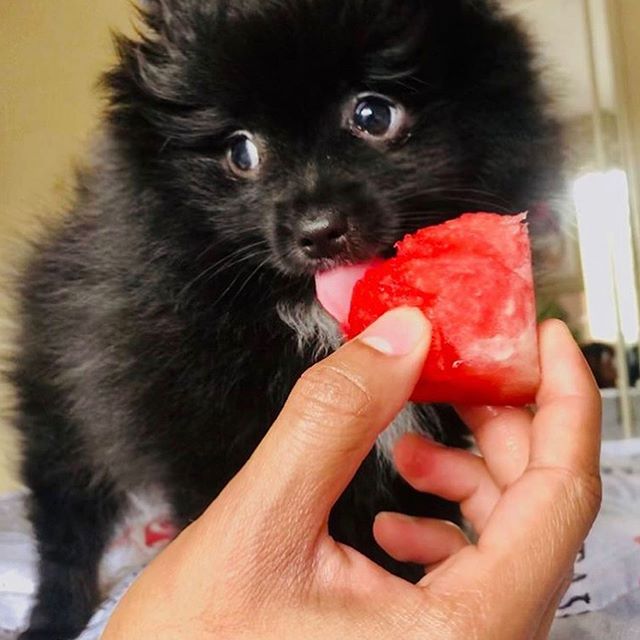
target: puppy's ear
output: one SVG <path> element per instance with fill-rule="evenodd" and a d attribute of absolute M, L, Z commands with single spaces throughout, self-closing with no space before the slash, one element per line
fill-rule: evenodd
<path fill-rule="evenodd" d="M 138 0 L 136 7 L 138 13 L 137 38 L 129 38 L 120 34 L 115 34 L 115 42 L 119 63 L 103 77 L 103 84 L 109 95 L 112 106 L 125 108 L 148 101 L 179 102 L 187 97 L 183 68 L 190 46 L 194 42 L 199 16 L 198 11 L 208 5 L 209 10 L 219 4 L 217 0 Z"/>

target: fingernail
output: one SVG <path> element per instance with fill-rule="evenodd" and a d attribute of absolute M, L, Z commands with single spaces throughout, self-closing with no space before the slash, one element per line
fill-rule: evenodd
<path fill-rule="evenodd" d="M 386 518 L 384 517 L 395 519 L 394 520 L 413 524 L 420 521 L 419 517 L 411 516 L 406 514 L 395 512 L 381 512 L 377 514 L 376 519 L 379 517 Z"/>
<path fill-rule="evenodd" d="M 377 351 L 386 355 L 399 356 L 408 355 L 420 344 L 428 330 L 428 322 L 420 310 L 415 308 L 404 307 L 389 311 L 377 320 L 360 335 L 359 340 Z"/>

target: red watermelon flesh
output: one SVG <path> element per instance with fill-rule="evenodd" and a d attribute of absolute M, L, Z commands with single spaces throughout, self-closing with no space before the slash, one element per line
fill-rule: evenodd
<path fill-rule="evenodd" d="M 398 243 L 396 257 L 371 267 L 355 285 L 348 319 L 339 318 L 348 337 L 353 338 L 389 309 L 401 306 L 417 306 L 424 312 L 433 325 L 432 345 L 422 375 L 411 399 L 417 402 L 439 402 L 457 404 L 521 405 L 533 402 L 540 378 L 530 245 L 524 215 L 511 216 L 483 213 L 472 213 L 434 227 L 423 229 Z"/>

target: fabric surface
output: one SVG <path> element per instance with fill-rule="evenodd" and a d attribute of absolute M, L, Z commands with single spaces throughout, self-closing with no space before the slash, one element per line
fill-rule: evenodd
<path fill-rule="evenodd" d="M 175 536 L 175 530 L 168 518 L 166 504 L 159 492 L 150 491 L 141 496 L 132 496 L 128 513 L 111 543 L 100 567 L 100 582 L 105 598 L 85 632 L 80 636 L 81 640 L 98 640 L 112 610 L 144 565 L 150 561 Z M 25 493 L 0 498 L 0 640 L 13 640 L 26 624 L 36 588 L 36 567 L 37 557 L 30 527 L 25 517 Z"/>
<path fill-rule="evenodd" d="M 604 443 L 602 463 L 604 494 L 603 507 L 594 527 L 576 562 L 574 582 L 561 604 L 551 636 L 551 640 L 637 640 L 640 636 L 640 439 Z M 113 541 L 101 567 L 101 583 L 107 596 L 80 640 L 98 640 L 112 610 L 141 569 L 175 534 L 168 520 L 166 506 L 159 493 L 152 492 L 142 497 L 132 498 L 129 514 Z M 17 494 L 0 499 L 0 640 L 13 640 L 26 623 L 36 584 L 36 555 L 30 528 L 24 516 L 25 494 Z"/>
<path fill-rule="evenodd" d="M 601 469 L 603 484 L 603 508 L 580 554 L 576 563 L 573 583 L 560 607 L 558 615 L 574 615 L 603 609 L 619 598 L 640 589 L 640 439 L 604 443 Z"/>

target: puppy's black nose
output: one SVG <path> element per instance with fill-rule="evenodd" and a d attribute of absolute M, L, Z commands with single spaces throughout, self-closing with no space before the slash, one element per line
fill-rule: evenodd
<path fill-rule="evenodd" d="M 334 210 L 323 210 L 318 212 L 312 217 L 303 219 L 298 222 L 296 235 L 298 244 L 307 256 L 314 259 L 329 258 L 333 257 L 342 250 L 345 244 L 348 230 L 348 223 L 346 217 Z"/>

